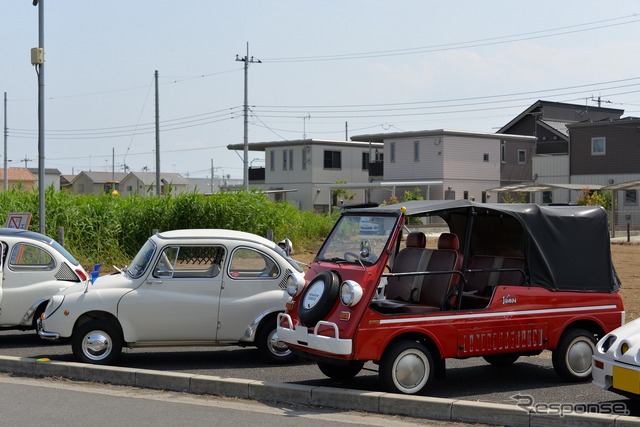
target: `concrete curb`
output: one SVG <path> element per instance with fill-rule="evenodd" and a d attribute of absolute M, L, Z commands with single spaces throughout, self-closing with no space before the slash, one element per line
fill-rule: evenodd
<path fill-rule="evenodd" d="M 203 375 L 95 365 L 6 356 L 0 356 L 0 371 L 19 375 L 37 377 L 63 377 L 76 380 L 198 394 L 204 394 L 292 404 L 301 404 L 392 415 L 406 416 L 434 420 L 516 426 L 568 426 L 572 425 L 614 427 L 640 426 L 640 418 L 620 415 L 571 413 L 563 415 L 532 413 L 512 405 L 396 394 L 294 384 L 278 383 Z"/>

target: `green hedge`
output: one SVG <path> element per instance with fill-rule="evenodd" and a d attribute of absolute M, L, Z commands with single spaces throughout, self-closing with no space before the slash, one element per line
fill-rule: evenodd
<path fill-rule="evenodd" d="M 268 229 L 273 231 L 275 241 L 289 236 L 296 248 L 313 247 L 329 233 L 334 221 L 330 216 L 300 211 L 289 203 L 272 203 L 265 194 L 256 192 L 219 193 L 211 195 L 189 193 L 173 196 L 134 196 L 121 197 L 109 195 L 80 195 L 62 191 L 58 193 L 49 188 L 45 193 L 46 235 L 57 239 L 59 226 L 64 228 L 64 245 L 85 267 L 97 262 L 107 266 L 127 264 L 155 229 L 161 231 L 192 228 L 221 228 L 239 230 L 266 236 Z M 0 194 L 0 220 L 5 221 L 8 212 L 29 212 L 33 214 L 30 229 L 39 232 L 39 205 L 37 192 L 27 192 L 13 189 Z"/>

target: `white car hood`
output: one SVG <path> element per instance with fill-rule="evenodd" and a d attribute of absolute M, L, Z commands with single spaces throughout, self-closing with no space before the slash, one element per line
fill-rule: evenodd
<path fill-rule="evenodd" d="M 60 292 L 61 295 L 69 295 L 78 292 L 85 292 L 85 287 L 87 292 L 90 292 L 95 290 L 114 289 L 132 289 L 134 286 L 134 282 L 122 273 L 117 273 L 98 277 L 93 284 L 89 281 L 75 284 L 67 288 Z"/>
<path fill-rule="evenodd" d="M 638 366 L 640 363 L 640 319 L 636 319 L 616 329 L 608 334 L 599 341 L 597 348 L 597 352 L 600 356 L 611 360 L 615 360 L 624 363 Z M 604 353 L 603 347 L 612 336 L 616 337 L 615 341 Z M 629 346 L 628 350 L 622 355 L 621 348 L 624 343 Z"/>

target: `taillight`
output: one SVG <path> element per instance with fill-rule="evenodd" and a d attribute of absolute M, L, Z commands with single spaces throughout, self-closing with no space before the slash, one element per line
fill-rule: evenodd
<path fill-rule="evenodd" d="M 76 273 L 79 277 L 81 281 L 82 282 L 86 281 L 88 278 L 84 271 L 81 269 L 76 269 L 75 271 Z"/>

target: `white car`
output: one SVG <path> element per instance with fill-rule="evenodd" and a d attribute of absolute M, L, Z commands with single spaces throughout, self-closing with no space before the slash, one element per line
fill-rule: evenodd
<path fill-rule="evenodd" d="M 287 286 L 304 286 L 303 269 L 275 243 L 257 235 L 231 230 L 209 229 L 164 231 L 149 238 L 127 268 L 114 274 L 98 277 L 93 284 L 88 281 L 68 289 L 52 297 L 38 323 L 38 332 L 42 338 L 54 340 L 70 338 L 74 356 L 83 363 L 110 364 L 120 356 L 122 347 L 235 345 L 256 346 L 268 360 L 276 362 L 288 361 L 294 357 L 289 348 L 277 339 L 276 315 L 283 311 L 288 300 Z"/>
<path fill-rule="evenodd" d="M 593 358 L 593 364 L 592 375 L 594 384 L 604 389 L 629 397 L 636 399 L 640 398 L 640 319 L 636 319 L 614 330 L 602 338 L 598 343 Z"/>
<path fill-rule="evenodd" d="M 42 234 L 26 230 L 10 228 L 0 228 L 1 255 L 0 260 L 0 329 L 10 329 L 27 330 L 35 328 L 37 317 L 43 312 L 50 297 L 64 289 L 86 280 L 88 276 L 86 272 L 76 259 L 56 241 Z"/>

